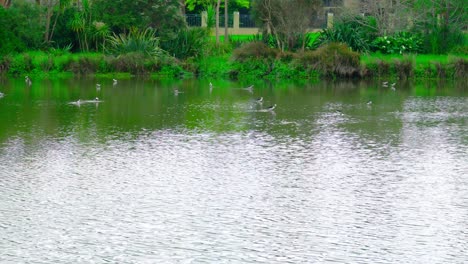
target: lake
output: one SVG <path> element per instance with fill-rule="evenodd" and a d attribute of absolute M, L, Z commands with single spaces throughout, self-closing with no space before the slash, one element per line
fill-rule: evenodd
<path fill-rule="evenodd" d="M 0 263 L 467 263 L 468 258 L 468 88 L 464 82 L 396 81 L 395 90 L 382 85 L 383 80 L 352 82 L 256 82 L 252 91 L 245 89 L 250 83 L 215 80 L 211 90 L 208 80 L 161 80 L 139 79 L 119 80 L 115 86 L 111 79 L 76 79 L 34 80 L 29 88 L 23 79 L 0 79 L 0 146 Z"/>

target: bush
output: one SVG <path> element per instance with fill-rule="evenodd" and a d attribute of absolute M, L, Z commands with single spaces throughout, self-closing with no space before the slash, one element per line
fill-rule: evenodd
<path fill-rule="evenodd" d="M 179 59 L 186 59 L 192 57 L 198 57 L 203 55 L 209 41 L 209 31 L 203 28 L 188 28 L 186 29 L 182 29 L 178 31 L 175 39 L 165 41 L 161 42 L 161 47 L 171 55 Z"/>
<path fill-rule="evenodd" d="M 165 55 L 163 51 L 159 46 L 159 39 L 155 35 L 155 30 L 148 28 L 143 31 L 134 28 L 127 34 L 122 34 L 110 36 L 107 43 L 107 51 L 115 55 L 120 55 L 130 53 L 138 53 L 153 57 L 161 57 Z"/>
<path fill-rule="evenodd" d="M 235 49 L 233 53 L 233 58 L 238 61 L 243 61 L 254 58 L 257 59 L 272 59 L 276 57 L 278 53 L 278 51 L 269 47 L 265 44 L 262 42 L 257 41 L 255 42 L 246 43 L 239 48 Z"/>
<path fill-rule="evenodd" d="M 351 51 L 347 45 L 339 43 L 330 43 L 314 51 L 306 52 L 298 59 L 299 63 L 305 68 L 308 68 L 319 71 L 322 75 L 332 77 L 354 77 L 359 76 L 360 66 L 360 57 L 359 53 Z"/>
<path fill-rule="evenodd" d="M 380 52 L 386 54 L 397 54 L 416 53 L 421 51 L 422 40 L 419 36 L 413 35 L 410 33 L 405 32 L 401 32 L 395 34 L 391 36 L 385 36 L 376 38 L 372 43 L 372 51 L 376 52 Z"/>
<path fill-rule="evenodd" d="M 331 29 L 324 29 L 321 34 L 318 40 L 314 42 L 316 47 L 317 46 L 329 43 L 338 42 L 344 43 L 352 49 L 352 50 L 362 52 L 368 52 L 370 49 L 370 44 L 376 36 L 377 32 L 374 25 L 376 23 L 374 18 L 370 16 L 364 17 L 356 16 L 358 17 L 344 17 L 341 21 L 337 21 Z"/>

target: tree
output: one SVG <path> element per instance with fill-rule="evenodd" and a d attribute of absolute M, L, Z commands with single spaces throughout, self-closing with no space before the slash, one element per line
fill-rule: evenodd
<path fill-rule="evenodd" d="M 302 51 L 305 47 L 305 36 L 311 24 L 312 20 L 321 9 L 322 1 L 318 0 L 254 0 L 252 4 L 253 13 L 264 29 L 264 33 L 274 35 L 278 47 L 281 51 L 285 51 L 287 49 L 293 49 L 298 43 L 300 41 Z"/>
<path fill-rule="evenodd" d="M 228 29 L 228 23 L 229 21 L 228 16 L 229 18 L 228 13 L 228 5 L 229 1 L 227 0 L 224 1 L 225 9 L 225 22 L 224 20 L 225 29 L 224 42 L 227 43 L 229 42 Z"/>
<path fill-rule="evenodd" d="M 11 0 L 0 0 L 0 5 L 4 8 L 8 8 L 11 4 Z"/>
<path fill-rule="evenodd" d="M 132 28 L 143 28 L 151 27 L 155 29 L 162 39 L 167 38 L 173 38 L 178 29 L 186 27 L 185 19 L 183 15 L 183 9 L 180 0 L 149 0 L 145 1 L 123 0 L 107 1 L 109 0 L 94 0 L 93 14 L 96 20 L 106 23 L 112 31 L 118 34 L 127 32 Z"/>
<path fill-rule="evenodd" d="M 221 0 L 186 0 L 187 9 L 192 11 L 198 6 L 203 6 L 207 11 L 211 5 L 212 8 L 214 5 L 215 13 L 215 27 L 216 43 L 219 44 L 219 11 L 221 4 Z M 225 18 L 225 42 L 228 42 L 228 6 L 230 2 L 228 0 L 224 0 Z M 242 7 L 249 8 L 250 4 L 249 0 L 236 0 L 231 2 L 232 4 L 236 4 L 237 6 Z"/>

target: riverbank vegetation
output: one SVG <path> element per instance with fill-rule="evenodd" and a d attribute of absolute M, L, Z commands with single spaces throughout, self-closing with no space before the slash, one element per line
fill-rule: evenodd
<path fill-rule="evenodd" d="M 402 15 L 397 18 L 381 14 L 373 9 L 373 5 L 368 5 L 368 15 L 343 14 L 335 22 L 333 27 L 314 33 L 307 32 L 311 14 L 319 14 L 322 1 L 305 1 L 295 0 L 297 5 L 288 5 L 283 1 L 269 1 L 270 6 L 266 6 L 263 0 L 251 0 L 251 11 L 263 32 L 253 36 L 220 36 L 214 39 L 210 34 L 211 28 L 188 28 L 185 23 L 179 1 L 173 0 L 163 6 L 156 0 L 145 3 L 126 0 L 119 0 L 115 3 L 102 0 L 76 1 L 40 1 L 36 4 L 16 0 L 5 8 L 0 8 L 0 73 L 18 76 L 27 74 L 45 76 L 66 73 L 77 75 L 114 75 L 120 73 L 135 75 L 150 75 L 156 77 L 247 78 L 286 79 L 347 78 L 466 78 L 468 74 L 468 39 L 462 30 L 466 27 L 466 15 L 463 11 L 463 1 L 417 0 L 418 7 L 400 5 L 392 7 Z M 200 1 L 209 7 L 209 1 Z M 242 6 L 250 6 L 243 0 Z M 409 16 L 416 11 L 418 16 Z"/>

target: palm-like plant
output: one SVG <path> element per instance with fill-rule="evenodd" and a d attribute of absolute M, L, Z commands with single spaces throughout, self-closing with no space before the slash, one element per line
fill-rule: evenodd
<path fill-rule="evenodd" d="M 159 38 L 155 36 L 155 30 L 150 28 L 142 31 L 135 28 L 132 28 L 128 34 L 114 34 L 108 37 L 107 44 L 107 48 L 108 52 L 116 55 L 120 55 L 135 52 L 144 54 L 153 57 L 160 57 L 166 53 L 160 48 L 159 43 Z"/>

